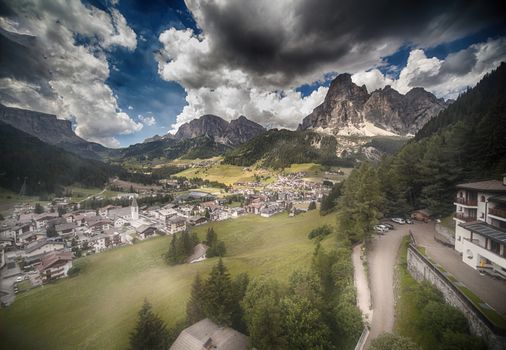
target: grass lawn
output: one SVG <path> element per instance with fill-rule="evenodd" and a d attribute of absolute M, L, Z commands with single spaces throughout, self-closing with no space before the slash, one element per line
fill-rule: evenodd
<path fill-rule="evenodd" d="M 182 176 L 188 178 L 196 177 L 211 181 L 215 181 L 229 185 L 231 185 L 239 181 L 243 182 L 248 181 L 255 181 L 255 175 L 262 176 L 270 176 L 271 172 L 264 169 L 255 169 L 252 167 L 247 168 L 239 166 L 216 163 L 208 167 L 195 167 L 184 170 L 174 175 L 175 176 Z"/>
<path fill-rule="evenodd" d="M 162 261 L 162 255 L 167 248 L 170 238 L 165 236 L 152 239 L 132 246 L 120 248 L 76 260 L 75 265 L 81 267 L 81 275 L 21 293 L 9 308 L 0 310 L 0 349 L 125 349 L 128 344 L 128 335 L 135 325 L 137 313 L 145 296 L 152 303 L 155 311 L 170 325 L 184 318 L 186 303 L 191 284 L 197 271 L 205 277 L 217 260 L 213 258 L 197 264 L 169 267 Z M 213 226 L 220 239 L 225 240 L 228 256 L 223 260 L 233 276 L 240 272 L 247 272 L 252 276 L 269 276 L 286 283 L 292 271 L 308 266 L 315 244 L 307 238 L 308 231 L 320 225 L 335 224 L 336 215 L 320 216 L 316 210 L 293 217 L 283 214 L 268 218 L 250 216 L 214 223 L 195 228 L 199 235 L 203 237 L 209 226 Z M 336 238 L 332 235 L 322 241 L 322 246 L 333 247 Z"/>
<path fill-rule="evenodd" d="M 48 202 L 39 201 L 39 196 L 21 196 L 18 194 L 9 190 L 0 187 L 0 214 L 5 216 L 11 213 L 14 205 L 21 203 L 33 203 L 40 202 L 42 205 Z"/>

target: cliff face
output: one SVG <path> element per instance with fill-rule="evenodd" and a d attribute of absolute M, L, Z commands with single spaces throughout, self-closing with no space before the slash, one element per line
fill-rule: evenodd
<path fill-rule="evenodd" d="M 331 85 L 323 103 L 314 109 L 312 113 L 305 118 L 299 126 L 299 130 L 312 129 L 318 129 L 334 135 L 349 135 L 353 134 L 366 136 L 389 135 L 402 135 L 414 134 L 433 117 L 448 106 L 446 102 L 421 88 L 414 88 L 404 96 L 389 86 L 369 94 L 365 86 L 360 87 L 353 83 L 349 74 L 342 74 L 335 78 Z"/>
<path fill-rule="evenodd" d="M 59 119 L 54 115 L 22 109 L 9 107 L 0 104 L 0 121 L 26 133 L 36 137 L 46 143 L 57 146 L 85 158 L 94 159 L 102 159 L 116 153 L 116 150 L 109 149 L 97 143 L 86 141 L 75 134 L 70 121 Z"/>
<path fill-rule="evenodd" d="M 53 145 L 64 142 L 67 143 L 79 143 L 86 142 L 85 140 L 76 135 L 72 129 L 70 121 L 58 119 L 55 115 L 48 114 L 15 108 L 7 107 L 0 104 L 0 121 L 1 121 L 31 135 L 36 137 L 45 142 Z"/>
<path fill-rule="evenodd" d="M 220 117 L 213 115 L 204 115 L 199 118 L 191 121 L 180 126 L 175 136 L 176 139 L 190 139 L 204 136 L 212 139 L 219 143 L 232 146 L 236 146 L 243 143 L 264 132 L 265 132 L 265 128 L 243 116 L 229 122 L 226 121 Z"/>

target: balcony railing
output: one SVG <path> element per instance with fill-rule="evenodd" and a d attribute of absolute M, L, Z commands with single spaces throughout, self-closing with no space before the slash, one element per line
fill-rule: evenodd
<path fill-rule="evenodd" d="M 455 213 L 454 216 L 455 219 L 461 220 L 465 222 L 470 222 L 475 221 L 478 219 L 474 216 L 470 216 L 466 215 L 463 213 Z"/>
<path fill-rule="evenodd" d="M 492 215 L 497 216 L 502 218 L 506 218 L 506 209 L 493 208 L 489 208 L 489 214 Z"/>
<path fill-rule="evenodd" d="M 456 203 L 468 206 L 477 206 L 477 199 L 469 199 L 462 197 L 456 197 L 454 201 Z"/>

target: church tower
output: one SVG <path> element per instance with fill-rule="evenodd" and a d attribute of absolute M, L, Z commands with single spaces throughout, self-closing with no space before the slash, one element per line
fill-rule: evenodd
<path fill-rule="evenodd" d="M 132 220 L 138 220 L 139 218 L 139 209 L 135 196 L 134 196 L 132 200 L 131 207 L 131 216 Z"/>

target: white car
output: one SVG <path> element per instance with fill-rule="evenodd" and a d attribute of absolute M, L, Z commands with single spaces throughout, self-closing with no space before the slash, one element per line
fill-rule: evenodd
<path fill-rule="evenodd" d="M 16 278 L 16 282 L 21 282 L 25 279 L 24 278 L 23 276 L 19 276 Z"/>
<path fill-rule="evenodd" d="M 387 227 L 383 225 L 376 225 L 375 227 L 374 225 L 374 230 L 378 233 L 384 233 L 389 231 L 388 227 Z"/>
<path fill-rule="evenodd" d="M 392 221 L 399 224 L 406 224 L 406 221 L 404 219 L 400 218 L 392 218 L 391 221 Z"/>

